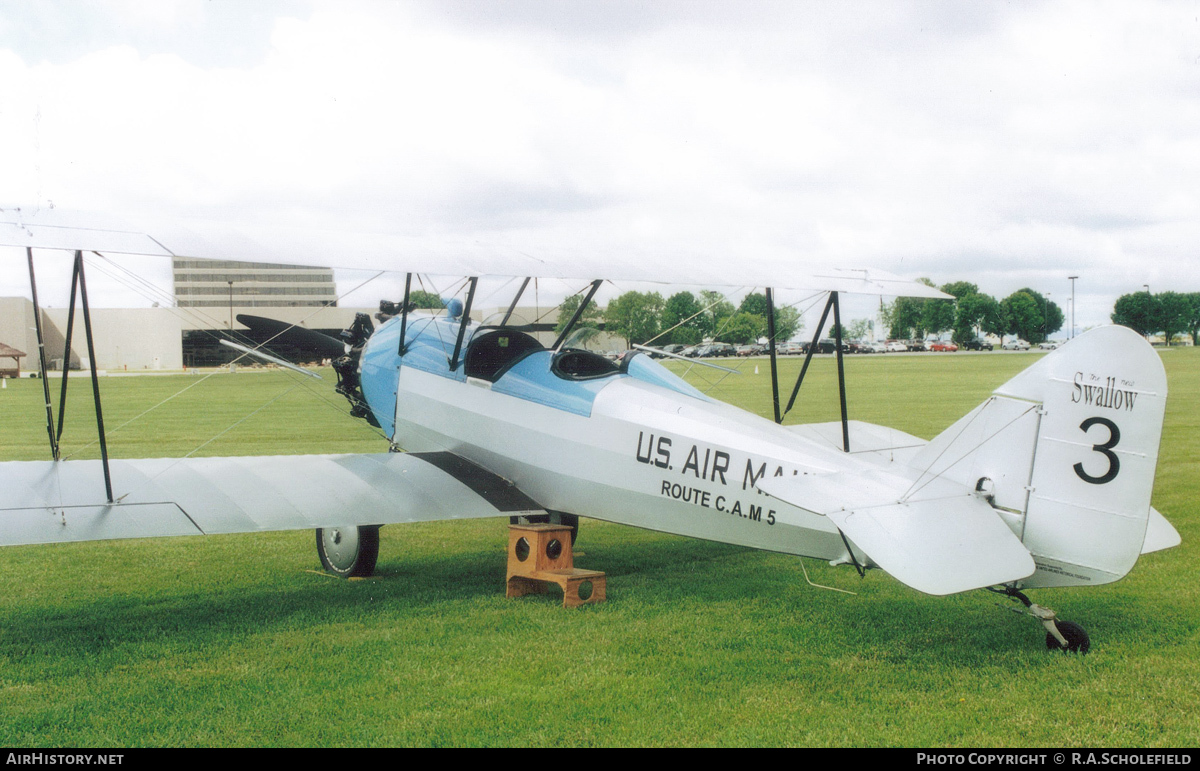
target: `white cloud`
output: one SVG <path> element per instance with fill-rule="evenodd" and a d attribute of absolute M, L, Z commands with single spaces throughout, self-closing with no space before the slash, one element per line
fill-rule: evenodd
<path fill-rule="evenodd" d="M 1171 3 L 907 4 L 747 3 L 479 3 L 237 4 L 90 5 L 83 28 L 44 9 L 0 24 L 0 79 L 7 89 L 0 115 L 0 138 L 11 151 L 0 179 L 0 201 L 198 213 L 206 216 L 497 240 L 537 250 L 751 259 L 756 254 L 790 254 L 809 263 L 870 266 L 947 281 L 966 277 L 999 296 L 1023 286 L 1065 293 L 1067 275 L 1081 274 L 1080 287 L 1111 298 L 1146 281 L 1200 290 L 1200 265 L 1191 257 L 1200 213 L 1196 9 Z M 47 58 L 36 57 L 17 38 L 44 40 Z M 223 47 L 220 30 L 242 30 Z"/>

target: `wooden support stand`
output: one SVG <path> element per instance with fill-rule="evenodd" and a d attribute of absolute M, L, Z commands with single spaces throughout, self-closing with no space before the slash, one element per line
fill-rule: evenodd
<path fill-rule="evenodd" d="M 603 602 L 606 597 L 606 578 L 603 572 L 574 568 L 569 526 L 548 524 L 510 525 L 506 597 L 517 597 L 534 593 L 545 593 L 547 583 L 554 583 L 561 587 L 564 593 L 563 607 L 576 607 L 583 604 Z M 581 596 L 581 588 L 587 596 Z"/>

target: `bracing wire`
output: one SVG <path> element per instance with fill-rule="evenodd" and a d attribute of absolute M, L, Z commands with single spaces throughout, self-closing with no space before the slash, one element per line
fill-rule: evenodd
<path fill-rule="evenodd" d="M 157 296 L 161 298 L 164 293 L 152 284 L 142 279 L 98 252 L 92 252 L 114 268 L 136 279 L 136 284 L 144 285 L 141 289 L 129 281 L 125 281 L 96 263 L 92 263 L 99 271 L 152 301 Z M 125 428 L 191 389 L 199 385 L 220 372 L 220 370 L 210 373 L 183 388 L 121 424 L 107 431 L 106 435 L 111 435 Z M 289 373 L 288 377 L 294 379 L 296 383 L 291 390 L 298 386 L 303 388 L 340 414 L 350 417 L 337 402 L 314 390 L 305 379 L 294 376 Z M 184 310 L 175 305 L 173 296 L 167 309 L 180 318 L 191 316 L 191 321 L 202 320 L 216 323 L 216 320 L 204 313 L 191 308 Z M 254 345 L 255 349 L 265 348 L 270 342 L 287 331 L 298 326 L 325 307 L 321 305 L 299 321 L 278 333 L 263 343 Z M 360 289 L 382 276 L 384 272 L 380 271 L 339 296 L 339 300 L 351 293 Z M 73 452 L 65 456 L 64 460 L 75 457 L 99 443 L 98 438 L 78 448 Z M 380 430 L 368 425 L 369 430 L 387 440 L 386 435 Z M 215 339 L 219 337 L 208 330 L 201 330 Z M 249 343 L 255 343 L 245 336 L 234 332 Z M 240 361 L 245 355 L 234 358 L 234 362 Z M 211 443 L 212 439 L 200 446 Z M 227 429 L 217 436 L 227 433 Z M 350 418 L 358 424 L 357 419 Z"/>
<path fill-rule="evenodd" d="M 1036 409 L 1041 405 L 1033 402 L 1030 406 L 995 431 L 991 433 L 965 452 L 955 461 L 939 471 L 931 475 L 930 471 L 953 445 L 955 440 L 967 430 L 984 411 L 984 409 L 977 409 L 971 419 L 967 421 L 936 457 L 931 460 L 916 479 L 899 499 L 900 502 L 905 502 L 922 489 L 933 482 L 985 444 L 993 439 L 1030 412 Z M 931 476 L 922 483 L 927 475 Z"/>

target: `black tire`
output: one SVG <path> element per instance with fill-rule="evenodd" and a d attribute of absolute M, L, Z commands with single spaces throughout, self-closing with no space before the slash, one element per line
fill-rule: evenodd
<path fill-rule="evenodd" d="M 573 547 L 579 534 L 579 516 L 560 512 L 553 512 L 550 519 L 554 523 L 557 519 L 557 524 L 565 525 L 571 528 L 570 540 Z"/>
<path fill-rule="evenodd" d="M 1065 621 L 1057 621 L 1056 625 L 1061 634 L 1067 641 L 1067 647 L 1063 646 L 1049 631 L 1046 636 L 1046 645 L 1048 650 L 1059 650 L 1073 653 L 1086 654 L 1090 648 L 1090 640 L 1085 630 L 1080 626 L 1074 623 Z"/>
<path fill-rule="evenodd" d="M 316 538 L 317 550 L 323 567 L 326 571 L 343 578 L 369 576 L 373 574 L 377 560 L 379 548 L 379 534 L 380 526 L 340 527 L 336 528 L 316 528 Z"/>

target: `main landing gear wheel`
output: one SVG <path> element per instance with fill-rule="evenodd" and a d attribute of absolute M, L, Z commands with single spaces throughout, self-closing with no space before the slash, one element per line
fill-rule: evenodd
<path fill-rule="evenodd" d="M 380 526 L 348 526 L 350 527 L 316 528 L 316 541 L 318 553 L 323 567 L 326 571 L 343 578 L 369 576 L 373 574 L 378 555 Z"/>
<path fill-rule="evenodd" d="M 1049 631 L 1046 636 L 1046 645 L 1048 650 L 1060 650 L 1073 653 L 1086 654 L 1090 647 L 1090 640 L 1085 630 L 1080 626 L 1074 623 L 1065 621 L 1056 621 L 1055 624 L 1060 633 L 1068 641 L 1065 646 Z"/>

